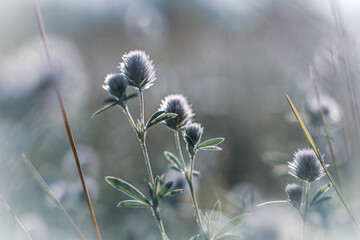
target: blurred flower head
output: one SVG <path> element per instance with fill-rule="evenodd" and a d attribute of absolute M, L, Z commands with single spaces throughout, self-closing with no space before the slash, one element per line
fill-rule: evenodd
<path fill-rule="evenodd" d="M 104 83 L 102 87 L 110 94 L 119 99 L 120 100 L 125 98 L 126 96 L 126 89 L 129 82 L 129 81 L 125 74 L 119 73 L 115 74 L 108 74 L 105 78 L 105 79 Z"/>
<path fill-rule="evenodd" d="M 188 138 L 192 141 L 193 145 L 197 145 L 199 142 L 202 136 L 204 129 L 201 125 L 202 124 L 196 123 L 188 123 L 184 128 L 184 133 L 183 131 L 184 137 L 184 138 Z M 185 140 L 186 142 L 186 139 Z"/>
<path fill-rule="evenodd" d="M 175 113 L 178 115 L 177 116 L 171 119 L 165 120 L 164 123 L 165 125 L 174 130 L 178 130 L 185 126 L 187 124 L 191 122 L 194 115 L 193 111 L 192 111 L 191 107 L 184 96 L 179 94 L 175 94 L 173 95 L 169 95 L 162 100 L 160 106 L 159 110 L 165 111 L 167 113 Z"/>
<path fill-rule="evenodd" d="M 156 79 L 155 69 L 152 61 L 150 60 L 148 55 L 144 51 L 140 50 L 134 50 L 127 53 L 122 56 L 123 61 L 119 66 L 121 73 L 125 74 L 129 79 L 129 85 L 139 89 L 146 89 L 153 85 L 153 84 Z"/>
<path fill-rule="evenodd" d="M 321 114 L 321 110 L 322 108 L 325 117 L 327 121 L 331 124 L 335 124 L 341 121 L 341 112 L 339 106 L 336 101 L 332 98 L 328 96 L 322 96 L 320 100 L 321 106 L 321 108 L 320 107 L 316 98 L 309 99 L 306 103 L 306 112 L 308 117 L 311 124 L 315 126 L 322 126 L 323 122 Z"/>
<path fill-rule="evenodd" d="M 299 184 L 293 183 L 289 183 L 291 184 L 287 184 L 286 188 L 285 186 L 285 191 L 287 194 L 290 200 L 292 205 L 296 208 L 299 208 L 301 204 L 302 192 L 302 186 Z"/>
<path fill-rule="evenodd" d="M 308 148 L 303 148 L 305 149 L 300 149 L 296 152 L 295 152 L 293 157 L 293 161 L 288 163 L 289 170 L 289 174 L 297 178 L 310 182 L 312 182 L 321 178 L 325 176 L 325 172 L 313 150 Z"/>

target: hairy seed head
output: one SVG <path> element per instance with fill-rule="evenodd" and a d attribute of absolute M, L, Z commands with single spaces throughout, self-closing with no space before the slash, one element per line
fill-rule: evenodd
<path fill-rule="evenodd" d="M 303 148 L 305 149 L 300 149 L 296 152 L 295 152 L 293 157 L 293 161 L 288 163 L 289 170 L 289 174 L 297 178 L 310 182 L 312 182 L 321 178 L 325 176 L 325 172 L 316 155 L 313 150 L 308 148 Z"/>
<path fill-rule="evenodd" d="M 162 100 L 160 106 L 159 110 L 165 111 L 167 113 L 175 113 L 178 115 L 177 116 L 171 119 L 165 120 L 163 123 L 170 128 L 174 130 L 178 130 L 185 126 L 187 124 L 191 122 L 194 115 L 193 111 L 192 111 L 191 107 L 184 96 L 179 94 L 174 94 L 176 95 L 169 95 Z"/>
<path fill-rule="evenodd" d="M 152 61 L 150 60 L 148 55 L 144 51 L 138 50 L 133 50 L 128 53 L 124 54 L 122 58 L 123 62 L 119 66 L 121 73 L 125 74 L 129 79 L 129 85 L 139 89 L 146 89 L 153 85 L 153 84 L 156 79 L 155 69 Z"/>
<path fill-rule="evenodd" d="M 108 74 L 105 78 L 104 84 L 101 86 L 112 95 L 120 100 L 124 98 L 126 95 L 126 89 L 129 81 L 127 77 L 123 74 L 119 73 L 115 74 Z"/>
<path fill-rule="evenodd" d="M 285 193 L 286 192 L 289 198 L 291 203 L 295 208 L 299 208 L 301 203 L 302 193 L 302 186 L 299 184 L 294 183 L 290 183 L 289 185 L 288 183 L 285 189 Z"/>

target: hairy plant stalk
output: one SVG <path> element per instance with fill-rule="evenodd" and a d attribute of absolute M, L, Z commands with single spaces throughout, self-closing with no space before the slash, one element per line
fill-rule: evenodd
<path fill-rule="evenodd" d="M 192 198 L 194 210 L 195 210 L 195 214 L 200 228 L 200 232 L 202 236 L 206 239 L 208 239 L 207 238 L 203 231 L 204 231 L 204 228 L 202 220 L 200 215 L 200 211 L 198 205 L 195 193 L 194 192 L 192 181 L 191 183 L 189 179 L 187 181 L 189 186 Z"/>
<path fill-rule="evenodd" d="M 169 239 L 166 234 L 165 229 L 163 225 L 163 223 L 160 216 L 159 208 L 153 207 L 152 210 L 154 216 L 158 224 L 159 229 L 161 233 L 162 239 L 163 240 L 169 240 Z"/>
<path fill-rule="evenodd" d="M 22 230 L 24 232 L 28 239 L 32 240 L 32 238 L 31 236 L 22 223 L 15 213 L 11 208 L 3 196 L 0 193 L 0 201 L 6 210 L 8 210 L 15 220 L 17 224 Z"/>
<path fill-rule="evenodd" d="M 155 186 L 155 183 L 149 157 L 146 142 L 146 132 L 142 130 L 144 129 L 139 129 L 137 128 L 130 112 L 129 111 L 128 106 L 123 104 L 121 106 L 129 121 L 138 138 L 142 150 L 148 175 L 149 178 L 152 186 Z M 160 216 L 159 208 L 157 206 L 153 206 L 152 209 L 153 214 L 156 220 L 163 240 L 169 240 L 166 234 L 164 226 Z M 140 111 L 141 125 L 144 126 L 144 103 L 143 94 L 141 90 L 139 90 L 140 107 Z"/>
<path fill-rule="evenodd" d="M 60 109 L 61 110 L 63 119 L 68 137 L 69 142 L 74 156 L 79 175 L 82 185 L 84 193 L 89 209 L 97 239 L 100 240 L 102 239 L 100 233 L 90 198 L 87 188 L 85 180 L 77 152 L 76 147 L 70 126 L 67 115 L 63 100 L 60 92 L 56 84 L 55 79 L 53 82 L 55 88 Z M 35 0 L 35 8 L 38 22 L 41 35 L 49 63 L 51 66 L 51 59 L 46 36 L 45 29 L 41 15 L 39 4 L 37 0 Z"/>
<path fill-rule="evenodd" d="M 195 154 L 191 156 L 190 167 L 190 171 L 189 180 L 192 184 L 193 171 L 194 167 Z"/>
<path fill-rule="evenodd" d="M 180 140 L 180 130 L 176 130 L 175 132 L 174 130 L 174 134 L 176 147 L 178 151 L 180 158 L 181 161 L 183 165 L 183 167 L 187 167 L 186 166 L 182 152 Z"/>
<path fill-rule="evenodd" d="M 53 202 L 59 210 L 64 216 L 71 226 L 80 239 L 81 239 L 85 240 L 86 238 L 85 237 L 73 220 L 65 209 L 62 205 L 57 199 L 51 190 L 38 172 L 31 162 L 26 156 L 24 153 L 22 156 L 25 162 L 40 185 L 45 192 Z"/>
<path fill-rule="evenodd" d="M 303 212 L 302 216 L 303 224 L 303 240 L 307 239 L 306 238 L 306 218 L 308 209 L 309 201 L 310 183 L 311 182 L 305 181 L 305 187 L 303 203 Z"/>

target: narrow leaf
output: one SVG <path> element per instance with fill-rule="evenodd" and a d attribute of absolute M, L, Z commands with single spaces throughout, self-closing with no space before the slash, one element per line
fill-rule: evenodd
<path fill-rule="evenodd" d="M 198 148 L 200 148 L 208 146 L 214 146 L 219 144 L 223 142 L 224 140 L 224 138 L 212 138 L 214 139 L 210 139 L 203 142 L 198 145 Z"/>
<path fill-rule="evenodd" d="M 101 108 L 95 112 L 92 116 L 92 118 L 93 118 L 107 110 L 114 106 L 118 104 L 118 102 L 114 102 L 112 103 L 111 103 Z"/>
<path fill-rule="evenodd" d="M 170 164 L 170 169 L 172 169 L 180 173 L 183 173 L 183 171 L 176 166 L 172 164 Z"/>
<path fill-rule="evenodd" d="M 201 173 L 199 171 L 195 170 L 193 170 L 193 175 L 197 177 L 201 177 Z"/>
<path fill-rule="evenodd" d="M 138 96 L 138 94 L 137 93 L 133 93 L 126 96 L 126 97 L 122 99 L 122 101 L 126 101 L 133 98 Z"/>
<path fill-rule="evenodd" d="M 318 204 L 331 199 L 333 197 L 329 196 L 321 196 L 323 197 L 319 197 L 313 204 L 313 206 L 317 205 Z"/>
<path fill-rule="evenodd" d="M 329 183 L 325 185 L 320 188 L 313 197 L 310 203 L 310 206 L 312 206 L 317 199 L 331 187 L 331 183 Z"/>
<path fill-rule="evenodd" d="M 129 196 L 146 204 L 150 203 L 149 202 L 147 199 L 140 191 L 130 184 L 123 180 L 115 177 L 110 176 L 106 176 L 108 177 L 105 177 L 106 181 L 112 186 L 118 190 Z"/>
<path fill-rule="evenodd" d="M 197 235 L 192 237 L 188 240 L 198 240 L 200 236 L 201 235 Z"/>
<path fill-rule="evenodd" d="M 210 236 L 212 237 L 216 230 L 219 218 L 220 218 L 221 212 L 221 204 L 219 200 L 215 203 L 215 204 L 213 209 L 211 213 L 210 220 L 210 226 L 209 230 L 210 232 Z"/>
<path fill-rule="evenodd" d="M 181 189 L 175 189 L 177 190 L 173 190 L 169 192 L 164 195 L 163 194 L 163 198 L 168 198 L 180 193 L 181 193 L 185 190 Z"/>
<path fill-rule="evenodd" d="M 153 120 L 147 124 L 146 129 L 147 129 L 156 124 L 162 121 L 173 118 L 177 116 L 177 114 L 173 113 L 166 113 L 168 114 L 163 114 L 157 117 Z"/>
<path fill-rule="evenodd" d="M 198 148 L 200 147 L 197 148 L 203 150 L 208 150 L 221 151 L 222 149 L 220 147 L 216 146 L 204 146 L 206 147 L 202 147 Z"/>
<path fill-rule="evenodd" d="M 162 110 L 161 110 L 159 111 L 158 111 L 152 114 L 150 118 L 148 120 L 146 124 L 147 127 L 151 121 L 152 121 L 157 117 L 166 112 Z"/>
<path fill-rule="evenodd" d="M 222 235 L 216 238 L 216 240 L 236 240 L 243 239 L 243 235 L 239 233 L 229 233 Z"/>
<path fill-rule="evenodd" d="M 170 189 L 172 187 L 173 183 L 174 182 L 170 181 L 166 183 L 161 187 L 161 188 L 158 194 L 160 197 L 161 197 L 167 193 Z"/>
<path fill-rule="evenodd" d="M 279 200 L 277 201 L 272 201 L 266 202 L 256 205 L 257 207 L 261 207 L 271 205 L 278 205 L 287 204 L 291 202 L 288 200 Z"/>
<path fill-rule="evenodd" d="M 194 144 L 191 138 L 185 135 L 185 139 L 189 146 L 192 146 L 190 147 L 194 148 Z"/>
<path fill-rule="evenodd" d="M 182 170 L 182 166 L 179 159 L 172 153 L 167 151 L 165 151 L 164 154 L 168 161 L 179 168 L 181 170 Z"/>
<path fill-rule="evenodd" d="M 136 200 L 126 200 L 119 202 L 117 206 L 117 207 L 121 207 L 136 208 L 140 208 L 149 207 L 149 204 Z"/>
<path fill-rule="evenodd" d="M 109 97 L 103 100 L 104 105 L 105 104 L 108 104 L 116 102 L 117 102 L 119 101 L 115 98 L 113 97 Z"/>
<path fill-rule="evenodd" d="M 232 230 L 240 225 L 250 214 L 245 214 L 235 217 L 232 219 L 221 228 L 215 235 L 215 240 L 218 237 L 230 232 Z"/>

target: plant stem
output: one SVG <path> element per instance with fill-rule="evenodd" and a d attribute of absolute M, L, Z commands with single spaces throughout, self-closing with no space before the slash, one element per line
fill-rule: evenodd
<path fill-rule="evenodd" d="M 157 220 L 159 229 L 161 233 L 162 237 L 163 240 L 169 240 L 169 239 L 166 234 L 165 231 L 162 220 L 161 219 L 159 209 L 158 207 L 153 207 L 152 210 L 153 213 L 156 220 Z"/>
<path fill-rule="evenodd" d="M 194 166 L 195 154 L 194 154 L 191 156 L 190 167 L 189 181 L 192 182 L 193 172 Z"/>
<path fill-rule="evenodd" d="M 180 136 L 179 138 L 180 133 L 179 135 L 180 130 L 176 130 L 174 133 L 176 147 L 178 151 L 180 158 L 184 169 L 184 171 L 186 166 L 182 152 L 180 141 Z"/>
<path fill-rule="evenodd" d="M 206 238 L 206 234 L 205 236 L 204 231 L 203 223 L 201 218 L 199 209 L 196 197 L 194 191 L 192 181 L 191 183 L 190 179 L 187 179 L 188 184 L 190 189 L 191 194 L 196 217 L 199 224 L 200 228 L 201 235 L 205 238 Z"/>
<path fill-rule="evenodd" d="M 1 194 L 0 195 L 0 201 L 4 207 L 6 209 L 10 212 L 13 217 L 18 225 L 23 231 L 27 237 L 28 239 L 32 240 L 32 238 L 29 233 L 21 222 L 20 220 L 15 213 L 10 207 L 6 200 L 3 198 Z"/>
<path fill-rule="evenodd" d="M 121 105 L 121 106 L 128 119 L 130 123 L 130 124 L 135 132 L 138 137 L 138 133 L 139 134 L 135 123 L 128 109 L 128 106 L 124 104 Z"/>
<path fill-rule="evenodd" d="M 143 93 L 141 89 L 139 89 L 139 93 L 140 109 L 140 114 L 141 122 L 144 126 L 144 114 L 145 116 L 144 107 L 144 100 Z"/>
<path fill-rule="evenodd" d="M 306 217 L 308 209 L 309 199 L 310 183 L 307 181 L 305 181 L 305 189 L 304 193 L 303 208 L 303 213 L 302 217 L 303 221 L 303 240 L 307 239 L 306 238 Z"/>
<path fill-rule="evenodd" d="M 145 161 L 146 166 L 150 180 L 152 185 L 155 186 L 154 178 L 153 175 L 150 162 L 149 158 L 146 144 L 145 139 L 141 139 L 140 142 L 141 142 L 141 146 L 143 153 Z"/>

